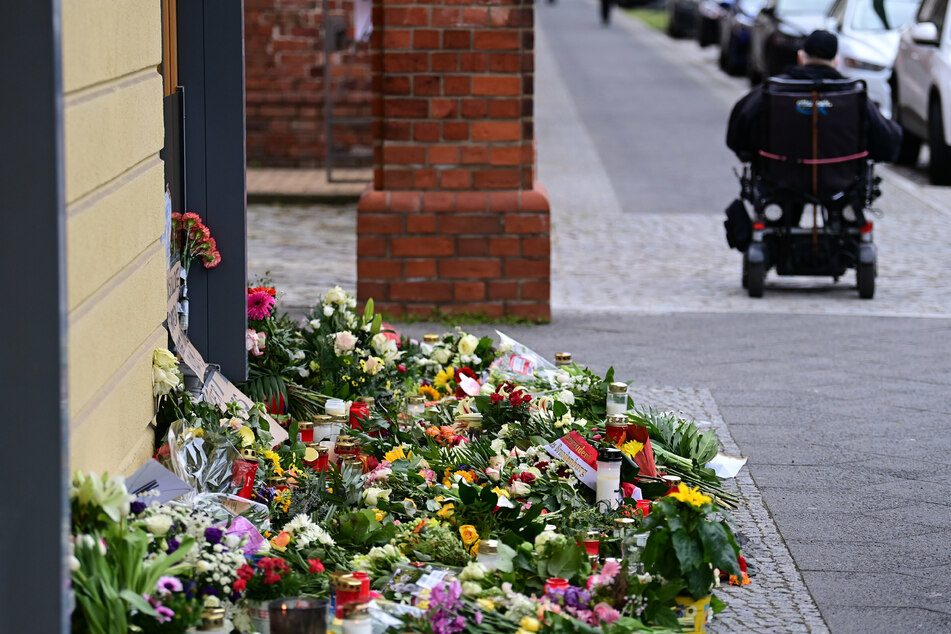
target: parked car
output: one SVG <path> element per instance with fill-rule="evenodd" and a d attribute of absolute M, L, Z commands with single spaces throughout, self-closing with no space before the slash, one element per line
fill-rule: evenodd
<path fill-rule="evenodd" d="M 719 66 L 725 72 L 732 75 L 744 75 L 746 71 L 751 31 L 755 18 L 766 0 L 734 0 L 719 23 L 720 29 L 719 43 L 720 47 Z"/>
<path fill-rule="evenodd" d="M 839 71 L 847 77 L 862 79 L 866 82 L 869 99 L 876 103 L 884 116 L 891 117 L 892 100 L 889 82 L 898 48 L 901 30 L 913 23 L 921 0 L 835 0 L 829 10 L 830 27 L 838 36 Z"/>
<path fill-rule="evenodd" d="M 674 38 L 680 38 L 689 37 L 695 34 L 699 19 L 699 0 L 667 0 L 666 4 L 668 20 L 667 33 Z"/>
<path fill-rule="evenodd" d="M 926 140 L 930 149 L 929 177 L 932 184 L 945 185 L 951 184 L 951 137 L 948 132 L 951 121 L 951 40 L 947 0 L 924 0 L 916 16 L 916 23 L 901 34 L 892 80 L 892 116 L 903 128 L 903 140 L 899 163 L 914 164 L 917 160 L 921 143 Z"/>
<path fill-rule="evenodd" d="M 750 49 L 747 68 L 747 74 L 753 83 L 757 83 L 766 77 L 776 75 L 788 66 L 795 65 L 797 61 L 797 53 L 809 33 L 826 25 L 826 16 L 831 0 L 767 0 L 755 19 L 751 34 Z"/>
<path fill-rule="evenodd" d="M 698 22 L 696 35 L 699 44 L 702 48 L 719 42 L 720 22 L 726 15 L 735 0 L 701 0 L 698 6 Z"/>

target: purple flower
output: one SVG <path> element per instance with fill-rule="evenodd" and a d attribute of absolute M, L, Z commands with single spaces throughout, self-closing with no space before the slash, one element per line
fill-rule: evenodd
<path fill-rule="evenodd" d="M 136 515 L 140 513 L 146 509 L 146 503 L 136 500 L 130 503 L 130 510 L 132 514 Z"/>
<path fill-rule="evenodd" d="M 220 593 L 218 589 L 210 587 L 208 587 L 201 591 L 201 596 L 207 596 L 212 595 L 210 596 L 220 597 Z"/>
<path fill-rule="evenodd" d="M 476 611 L 474 615 L 474 620 L 477 625 L 482 623 L 483 617 L 482 612 L 480 611 Z"/>
<path fill-rule="evenodd" d="M 166 606 L 162 605 L 155 608 L 156 616 L 156 620 L 160 623 L 165 623 L 171 621 L 174 616 L 175 616 L 175 612 Z"/>
<path fill-rule="evenodd" d="M 168 543 L 167 553 L 170 554 L 174 553 L 178 549 L 180 545 L 179 541 L 173 538 L 168 540 L 167 545 Z"/>
<path fill-rule="evenodd" d="M 204 531 L 204 536 L 208 543 L 213 544 L 211 545 L 217 544 L 220 542 L 224 534 L 223 530 L 217 527 L 209 527 Z"/>
<path fill-rule="evenodd" d="M 163 594 L 167 594 L 175 592 L 181 592 L 183 589 L 181 581 L 177 577 L 171 576 L 161 576 L 156 585 L 156 590 Z"/>

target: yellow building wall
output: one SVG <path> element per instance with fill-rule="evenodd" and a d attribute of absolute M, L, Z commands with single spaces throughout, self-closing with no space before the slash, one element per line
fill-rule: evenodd
<path fill-rule="evenodd" d="M 152 445 L 151 355 L 154 348 L 165 346 L 165 251 L 160 239 L 164 231 L 164 174 L 159 154 L 164 137 L 162 77 L 157 70 L 162 58 L 161 0 L 63 0 L 62 5 L 62 31 L 67 229 L 68 369 L 71 468 L 129 474 L 150 456 Z"/>

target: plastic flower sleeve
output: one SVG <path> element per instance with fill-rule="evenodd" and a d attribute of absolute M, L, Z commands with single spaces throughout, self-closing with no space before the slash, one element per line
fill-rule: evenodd
<path fill-rule="evenodd" d="M 239 456 L 239 451 L 228 441 L 210 439 L 192 429 L 183 429 L 184 421 L 178 420 L 170 425 L 168 436 L 172 468 L 173 472 L 198 492 L 214 492 L 233 493 L 237 490 L 233 483 L 233 463 Z"/>
<path fill-rule="evenodd" d="M 557 370 L 556 366 L 529 348 L 501 332 L 496 330 L 500 340 L 499 355 L 490 366 L 493 372 L 508 380 L 515 382 L 523 382 L 528 378 L 535 377 L 554 384 L 553 378 Z"/>

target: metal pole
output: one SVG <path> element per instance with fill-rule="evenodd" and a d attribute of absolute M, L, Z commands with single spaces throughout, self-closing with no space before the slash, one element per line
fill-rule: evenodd
<path fill-rule="evenodd" d="M 7 334 L 0 366 L 6 436 L 0 447 L 0 480 L 9 484 L 0 497 L 0 626 L 4 632 L 69 632 L 69 575 L 67 566 L 68 522 L 68 434 L 66 329 L 65 216 L 60 0 L 36 0 L 19 4 L 4 13 L 7 31 L 0 42 L 0 83 L 10 91 L 0 104 L 0 214 L 7 239 L 0 253 L 0 267 L 7 279 L 25 288 L 20 304 L 0 312 L 0 328 Z M 32 546 L 25 548 L 24 535 Z"/>

